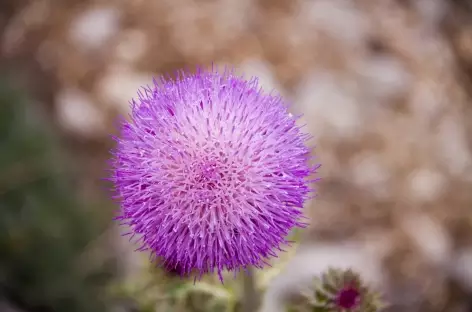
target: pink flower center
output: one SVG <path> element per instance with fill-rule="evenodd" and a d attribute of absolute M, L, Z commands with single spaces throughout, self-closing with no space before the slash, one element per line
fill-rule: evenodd
<path fill-rule="evenodd" d="M 197 174 L 196 178 L 196 182 L 200 184 L 200 186 L 204 189 L 210 190 L 214 189 L 216 185 L 221 181 L 222 175 L 220 171 L 216 162 L 204 162 L 203 164 L 199 165 Z"/>
<path fill-rule="evenodd" d="M 340 290 L 336 297 L 336 303 L 338 307 L 345 309 L 351 309 L 355 307 L 359 304 L 360 300 L 360 292 L 355 288 L 350 286 L 344 288 Z"/>
<path fill-rule="evenodd" d="M 204 163 L 202 166 L 201 164 L 201 175 L 202 179 L 208 180 L 217 178 L 217 167 L 216 163 L 212 162 L 208 163 Z"/>

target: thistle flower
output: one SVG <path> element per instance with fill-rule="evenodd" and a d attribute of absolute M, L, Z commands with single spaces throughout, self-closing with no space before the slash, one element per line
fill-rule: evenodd
<path fill-rule="evenodd" d="M 164 78 L 139 92 L 139 99 L 131 102 L 132 110 L 130 121 L 123 121 L 112 161 L 112 178 L 121 208 L 118 219 L 130 226 L 130 234 L 142 243 L 140 250 L 150 250 L 152 255 L 160 260 L 167 269 L 174 269 L 184 276 L 194 272 L 202 274 L 216 271 L 222 281 L 221 271 L 225 270 L 234 271 L 251 266 L 262 268 L 268 258 L 276 256 L 275 250 L 288 243 L 285 238 L 293 227 L 304 227 L 302 206 L 312 191 L 308 178 L 319 167 L 310 165 L 310 150 L 305 144 L 309 138 L 295 123 L 297 118 L 290 114 L 285 103 L 280 97 L 262 93 L 256 78 L 246 82 L 228 70 L 221 74 L 214 70 L 200 70 L 193 74 L 183 72 L 174 80 Z"/>
<path fill-rule="evenodd" d="M 323 312 L 373 312 L 380 311 L 384 306 L 380 300 L 378 294 L 370 290 L 367 286 L 363 284 L 362 280 L 359 275 L 350 270 L 330 269 L 319 278 L 315 278 L 315 292 L 312 294 L 306 294 L 313 308 L 312 311 Z"/>

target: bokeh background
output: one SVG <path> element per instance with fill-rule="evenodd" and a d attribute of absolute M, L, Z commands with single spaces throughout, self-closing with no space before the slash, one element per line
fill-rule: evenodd
<path fill-rule="evenodd" d="M 320 273 L 329 266 L 352 266 L 384 293 L 391 305 L 389 311 L 430 311 L 471 312 L 472 308 L 472 1 L 466 0 L 0 0 L 0 312 L 128 312 L 257 311 L 262 303 L 279 305 L 272 296 L 301 284 L 300 279 Z M 307 128 L 313 135 L 319 161 L 323 164 L 317 199 L 305 205 L 312 222 L 309 229 L 292 234 L 297 243 L 273 263 L 273 267 L 246 277 L 230 278 L 223 286 L 211 276 L 194 285 L 148 263 L 146 254 L 132 252 L 137 247 L 120 235 L 123 230 L 111 221 L 116 205 L 110 201 L 105 169 L 116 117 L 129 112 L 128 103 L 140 86 L 150 83 L 153 76 L 212 64 L 231 65 L 246 76 L 258 76 L 265 90 L 275 89 L 293 104 L 293 113 L 303 113 Z"/>

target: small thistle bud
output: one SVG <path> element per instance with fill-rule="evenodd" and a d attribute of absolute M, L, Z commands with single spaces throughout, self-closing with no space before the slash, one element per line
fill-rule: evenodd
<path fill-rule="evenodd" d="M 131 228 L 130 234 L 139 238 L 142 244 L 141 250 L 150 250 L 153 255 L 161 260 L 166 269 L 185 276 L 193 272 L 202 274 L 216 271 L 222 281 L 222 270 L 235 271 L 251 266 L 262 268 L 281 246 L 287 243 L 286 236 L 295 227 L 303 227 L 303 204 L 313 190 L 308 179 L 319 166 L 310 165 L 311 154 L 306 142 L 309 138 L 296 124 L 297 117 L 291 115 L 285 102 L 280 97 L 262 93 L 256 79 L 246 81 L 228 72 L 221 74 L 214 70 L 208 71 L 201 70 L 194 74 L 182 73 L 177 80 L 163 79 L 140 93 L 138 101 L 132 101 L 131 121 L 123 121 L 112 161 L 112 178 L 121 210 L 118 219 Z"/>
<path fill-rule="evenodd" d="M 307 297 L 312 307 L 312 311 L 321 312 L 376 312 L 383 309 L 383 305 L 380 301 L 377 293 L 371 291 L 362 281 L 359 275 L 350 270 L 340 270 L 331 268 L 319 278 L 315 278 L 315 284 L 314 293 L 308 294 Z"/>

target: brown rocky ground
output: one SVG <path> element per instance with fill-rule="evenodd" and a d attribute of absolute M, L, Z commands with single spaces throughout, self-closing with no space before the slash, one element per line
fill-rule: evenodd
<path fill-rule="evenodd" d="M 84 166 L 84 188 L 93 193 L 110 143 L 106 135 L 112 131 L 114 118 L 128 111 L 128 102 L 139 86 L 149 83 L 152 76 L 187 66 L 217 64 L 234 64 L 247 74 L 260 76 L 265 88 L 276 88 L 294 104 L 294 111 L 303 112 L 309 129 L 315 137 L 317 155 L 323 164 L 318 199 L 308 206 L 313 222 L 304 239 L 304 244 L 328 244 L 341 250 L 344 241 L 353 241 L 373 251 L 373 257 L 382 268 L 380 279 L 387 280 L 387 292 L 400 311 L 464 311 L 466 294 L 472 294 L 472 159 L 471 154 L 472 132 L 472 7 L 467 1 L 425 0 L 311 0 L 199 0 L 109 0 L 61 1 L 57 0 L 7 1 L 0 5 L 2 67 L 10 71 L 35 94 L 51 114 L 52 120 L 66 133 Z M 319 256 L 309 261 L 322 261 L 325 257 Z"/>

